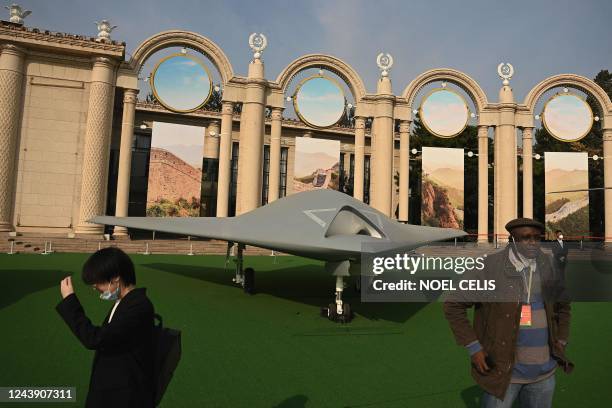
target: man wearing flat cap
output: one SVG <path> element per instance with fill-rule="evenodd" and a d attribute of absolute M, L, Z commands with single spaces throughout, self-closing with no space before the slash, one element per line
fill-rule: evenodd
<path fill-rule="evenodd" d="M 444 312 L 457 343 L 465 347 L 471 358 L 473 378 L 484 391 L 481 403 L 482 408 L 511 407 L 517 399 L 521 408 L 551 408 L 555 384 L 555 371 L 559 367 L 569 374 L 574 365 L 565 357 L 565 348 L 568 342 L 570 318 L 570 303 L 559 275 L 551 265 L 550 258 L 540 250 L 540 243 L 544 230 L 544 225 L 536 220 L 525 218 L 518 218 L 507 223 L 506 228 L 510 235 L 508 245 L 502 250 L 486 257 L 484 269 L 476 272 L 478 279 L 495 280 L 496 292 L 486 296 L 473 297 L 463 294 L 452 295 L 444 304 Z M 474 306 L 473 324 L 469 321 L 466 310 Z"/>

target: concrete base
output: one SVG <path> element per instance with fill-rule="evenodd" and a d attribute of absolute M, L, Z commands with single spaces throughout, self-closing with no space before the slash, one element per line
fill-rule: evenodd
<path fill-rule="evenodd" d="M 74 232 L 77 234 L 82 235 L 102 235 L 104 232 L 104 226 L 100 225 L 92 224 L 83 224 L 76 227 Z"/>

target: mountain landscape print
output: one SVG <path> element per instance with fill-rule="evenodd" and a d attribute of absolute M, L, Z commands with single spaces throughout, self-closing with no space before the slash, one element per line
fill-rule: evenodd
<path fill-rule="evenodd" d="M 293 189 L 294 192 L 306 191 L 316 189 L 332 189 L 337 190 L 339 187 L 339 165 L 340 145 L 339 141 L 302 137 L 296 137 Z"/>
<path fill-rule="evenodd" d="M 464 223 L 464 158 L 463 149 L 423 147 L 422 160 L 422 190 L 421 221 L 423 225 L 439 227 L 463 229 Z"/>
<path fill-rule="evenodd" d="M 199 216 L 200 209 L 204 129 L 200 127 L 154 122 L 152 135 L 147 193 L 146 215 L 158 217 L 175 216 L 183 217 L 192 216 Z"/>
<path fill-rule="evenodd" d="M 567 238 L 588 235 L 589 227 L 589 218 L 588 173 L 588 157 L 586 152 L 545 152 L 545 221 L 547 238 L 552 239 L 556 230 L 561 230 Z"/>

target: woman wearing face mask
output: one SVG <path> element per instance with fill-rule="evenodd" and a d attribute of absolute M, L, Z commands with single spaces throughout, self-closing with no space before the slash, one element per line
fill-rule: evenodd
<path fill-rule="evenodd" d="M 82 280 L 99 292 L 100 299 L 113 302 L 113 306 L 100 326 L 95 326 L 87 317 L 74 291 L 70 276 L 63 279 L 60 285 L 62 300 L 55 308 L 86 349 L 95 350 L 86 407 L 153 407 L 153 355 L 152 338 L 154 307 L 147 297 L 145 288 L 136 288 L 134 266 L 129 256 L 119 249 L 110 247 L 97 251 L 83 265 Z"/>

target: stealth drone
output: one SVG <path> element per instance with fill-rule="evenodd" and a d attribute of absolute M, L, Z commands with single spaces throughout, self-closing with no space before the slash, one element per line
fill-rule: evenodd
<path fill-rule="evenodd" d="M 125 217 L 97 216 L 89 221 L 95 223 L 228 241 L 228 252 L 234 244 L 238 244 L 235 282 L 250 290 L 252 280 L 252 269 L 243 270 L 242 254 L 245 244 L 324 261 L 327 269 L 336 279 L 336 290 L 335 303 L 324 309 L 329 318 L 336 321 L 348 321 L 351 317 L 350 306 L 342 301 L 345 280 L 360 262 L 363 252 L 373 253 L 378 244 L 384 244 L 385 250 L 409 250 L 431 242 L 445 240 L 466 235 L 462 230 L 419 226 L 399 223 L 351 196 L 330 189 L 318 189 L 294 194 L 280 199 L 239 216 L 226 218 L 206 217 L 195 218 L 155 217 Z"/>

